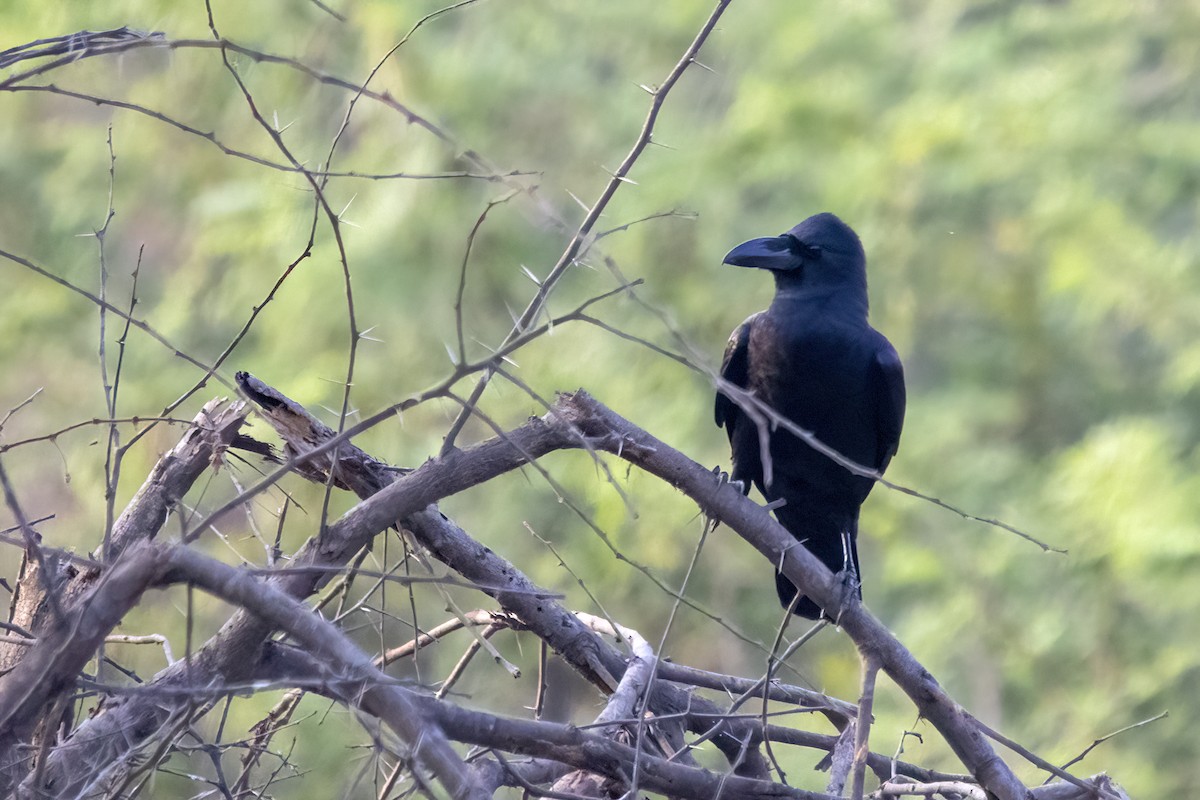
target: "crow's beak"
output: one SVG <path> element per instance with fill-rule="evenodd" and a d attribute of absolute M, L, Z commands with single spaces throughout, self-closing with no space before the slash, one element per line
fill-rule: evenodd
<path fill-rule="evenodd" d="M 792 251 L 788 236 L 755 239 L 742 243 L 729 252 L 724 258 L 723 263 L 736 266 L 766 269 L 776 271 L 790 270 L 800 266 L 800 262 Z"/>

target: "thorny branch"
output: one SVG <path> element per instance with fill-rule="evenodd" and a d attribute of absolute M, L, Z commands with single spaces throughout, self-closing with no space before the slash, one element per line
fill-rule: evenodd
<path fill-rule="evenodd" d="M 652 100 L 642 127 L 630 150 L 612 175 L 599 196 L 589 209 L 557 262 L 540 284 L 533 298 L 517 320 L 502 346 L 509 344 L 538 320 L 552 291 L 566 271 L 574 262 L 592 235 L 599 218 L 621 185 L 629 181 L 628 175 L 644 151 L 651 143 L 655 125 L 666 98 L 687 69 L 695 63 L 696 56 L 707 40 L 732 0 L 719 0 L 710 15 L 676 64 L 668 74 L 661 85 L 651 91 Z M 492 372 L 488 371 L 480 378 L 463 408 L 446 435 L 443 452 L 453 446 L 458 434 L 466 423 L 486 388 Z"/>
<path fill-rule="evenodd" d="M 852 597 L 841 597 L 834 579 L 760 508 L 713 479 L 711 473 L 580 392 L 562 397 L 544 417 L 463 451 L 453 445 L 500 359 L 561 320 L 576 319 L 604 326 L 581 309 L 535 328 L 556 281 L 596 239 L 627 226 L 595 234 L 598 218 L 649 143 L 663 102 L 715 26 L 730 0 L 722 0 L 653 97 L 642 131 L 497 353 L 468 364 L 458 308 L 459 362 L 450 378 L 404 403 L 445 395 L 466 375 L 483 374 L 448 435 L 443 455 L 414 470 L 398 470 L 356 448 L 349 439 L 405 406 L 401 403 L 339 433 L 323 426 L 298 405 L 250 376 L 239 374 L 238 383 L 285 440 L 286 463 L 271 477 L 232 501 L 233 508 L 290 473 L 356 493 L 363 501 L 268 574 L 231 568 L 184 546 L 161 545 L 154 538 L 195 480 L 231 446 L 268 456 L 268 448 L 240 434 L 244 409 L 210 402 L 177 447 L 165 456 L 112 529 L 104 564 L 41 547 L 6 480 L 4 488 L 30 556 L 50 556 L 60 581 L 49 584 L 47 567 L 25 573 L 18 587 L 32 603 L 26 623 L 7 626 L 18 635 L 0 647 L 0 789 L 58 797 L 76 796 L 97 784 L 97 776 L 147 743 L 158 745 L 151 765 L 186 733 L 188 721 L 224 692 L 267 685 L 305 687 L 354 706 L 392 726 L 405 748 L 392 779 L 410 765 L 419 782 L 432 774 L 452 797 L 484 798 L 504 784 L 555 797 L 544 787 L 568 769 L 600 776 L 615 790 L 644 788 L 676 797 L 825 797 L 773 783 L 758 746 L 772 740 L 833 752 L 837 737 L 768 724 L 768 715 L 743 715 L 693 692 L 694 686 L 764 697 L 821 711 L 844 724 L 854 719 L 854 797 L 861 796 L 864 767 L 887 779 L 879 795 L 1067 798 L 1118 795 L 1119 790 L 1102 776 L 1083 781 L 1050 764 L 1043 766 L 1066 781 L 1027 791 L 986 742 L 989 731 L 953 702 L 907 650 Z M 807 593 L 833 609 L 872 670 L 879 664 L 943 734 L 975 778 L 939 774 L 868 751 L 870 695 L 865 684 L 861 708 L 799 687 L 711 673 L 660 660 L 644 640 L 613 622 L 572 613 L 503 558 L 487 549 L 439 512 L 433 503 L 557 450 L 606 451 L 667 481 L 753 544 Z M 229 52 L 295 69 L 356 95 L 373 99 L 455 147 L 450 135 L 385 94 L 319 72 L 298 61 L 255 51 L 220 37 L 214 23 L 212 40 L 187 41 L 122 29 L 43 40 L 0 53 L 0 68 L 35 59 L 53 59 L 0 81 L 0 90 L 48 92 L 141 113 L 262 166 L 305 175 L 338 243 L 351 329 L 350 360 L 339 427 L 345 426 L 358 336 L 337 215 L 321 192 L 328 177 L 476 178 L 507 183 L 515 193 L 528 188 L 470 151 L 461 156 L 477 170 L 432 175 L 360 175 L 331 169 L 336 137 L 323 169 L 305 168 L 264 118 L 228 59 Z M 610 699 L 594 731 L 472 712 L 397 684 L 378 668 L 464 626 L 528 630 Z M 373 661 L 336 628 L 301 604 L 398 522 L 421 548 L 498 603 L 499 611 L 467 612 Z M 229 147 L 217 137 L 142 106 L 26 82 L 79 59 L 143 47 L 218 49 L 256 119 L 289 163 L 278 163 Z M 176 582 L 201 587 L 241 609 L 204 646 L 164 669 L 143 689 L 112 691 L 96 715 L 40 756 L 33 772 L 25 743 L 78 685 L 88 658 L 147 589 Z M 3 256 L 87 298 L 100 309 L 143 331 L 205 373 L 197 385 L 162 413 L 166 417 L 217 372 L 257 318 L 261 305 L 215 363 L 208 364 L 177 349 L 147 323 L 109 303 L 103 281 L 99 297 L 18 256 L 1 251 Z M 691 765 L 688 751 L 704 739 L 717 743 L 731 765 L 727 774 L 712 774 Z M 464 763 L 450 741 L 489 747 L 494 754 Z M 248 792 L 255 759 L 248 756 L 235 788 Z M 103 422 L 116 440 L 116 385 Z M 265 302 L 312 248 L 312 237 L 304 253 L 284 270 Z M 608 640 L 619 632 L 634 653 L 631 660 Z M 673 727 L 682 725 L 700 738 L 683 745 Z M 215 513 L 184 535 L 189 542 L 206 530 Z M 619 738 L 636 727 L 635 747 Z M 503 752 L 536 757 L 518 763 Z"/>
<path fill-rule="evenodd" d="M 673 484 L 765 553 L 808 593 L 832 608 L 843 602 L 842 623 L 861 650 L 872 655 L 941 731 L 982 785 L 1000 798 L 1025 798 L 1026 791 L 988 747 L 982 734 L 902 646 L 855 601 L 837 598 L 834 578 L 759 507 L 694 462 L 602 406 L 584 392 L 561 396 L 551 412 L 499 437 L 400 473 L 347 443 L 334 462 L 323 463 L 339 484 L 368 497 L 295 555 L 293 566 L 344 564 L 365 543 L 399 519 L 430 552 L 473 582 L 505 589 L 488 589 L 507 611 L 606 691 L 616 691 L 629 667 L 622 656 L 581 627 L 577 618 L 534 590 L 524 576 L 473 541 L 429 505 L 440 498 L 485 481 L 552 450 L 589 447 L 613 453 Z M 702 796 L 713 787 L 692 768 L 667 762 L 596 735 L 565 731 L 546 723 L 491 720 L 481 735 L 478 716 L 416 696 L 405 699 L 377 678 L 363 683 L 370 659 L 356 656 L 350 672 L 327 660 L 340 646 L 315 645 L 319 620 L 296 611 L 295 602 L 315 591 L 322 578 L 306 571 L 283 570 L 268 580 L 212 562 L 184 548 L 161 550 L 146 564 L 147 537 L 128 534 L 142 543 L 105 570 L 93 593 L 117 591 L 122 601 L 75 603 L 69 614 L 105 612 L 88 626 L 56 627 L 0 684 L 0 710 L 9 736 L 19 740 L 37 714 L 30 713 L 61 692 L 82 664 L 62 659 L 50 666 L 45 655 L 70 645 L 70 652 L 89 653 L 147 586 L 175 572 L 245 607 L 218 634 L 190 658 L 166 668 L 150 685 L 159 692 L 149 704 L 130 693 L 78 729 L 72 739 L 49 754 L 44 785 L 61 793 L 75 790 L 79 782 L 64 781 L 63 759 L 95 764 L 104 730 L 161 731 L 169 696 L 193 698 L 255 675 L 264 644 L 272 629 L 289 630 L 324 658 L 325 692 L 350 682 L 363 688 L 339 695 L 395 722 L 394 713 L 434 721 L 450 738 L 591 769 L 606 763 L 637 764 L 642 787 L 681 796 Z M 729 717 L 697 697 L 684 698 L 674 681 L 686 675 L 664 666 L 648 710 L 660 718 L 683 714 L 689 728 L 700 733 L 717 726 L 742 758 L 737 775 L 720 777 L 727 791 L 738 787 L 737 796 L 762 796 L 764 776 L 742 743 L 759 741 L 766 731 L 748 720 Z M 311 447 L 332 432 L 278 392 L 246 375 L 240 381 L 292 448 Z M 435 740 L 429 740 L 440 761 L 430 766 L 444 782 L 455 782 L 454 796 L 472 796 L 478 785 Z M 33 693 L 27 676 L 46 674 L 52 665 L 63 679 L 43 682 Z M 319 461 L 309 461 L 310 479 L 328 480 Z M 135 565 L 135 580 L 121 582 L 118 565 Z M 772 796 L 817 797 L 775 785 Z M 603 770 L 611 778 L 620 779 L 624 772 Z"/>

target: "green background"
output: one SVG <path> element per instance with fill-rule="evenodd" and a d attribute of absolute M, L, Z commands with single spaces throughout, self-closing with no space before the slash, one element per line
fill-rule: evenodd
<path fill-rule="evenodd" d="M 674 211 L 603 238 L 555 288 L 552 314 L 639 277 L 637 298 L 610 299 L 592 310 L 607 323 L 690 358 L 696 371 L 583 322 L 566 324 L 515 354 L 516 375 L 543 398 L 578 387 L 704 464 L 727 464 L 727 443 L 711 422 L 711 378 L 730 329 L 770 300 L 769 277 L 719 266 L 723 253 L 747 237 L 777 234 L 815 211 L 834 211 L 858 230 L 868 251 L 873 319 L 905 359 L 910 407 L 900 451 L 887 477 L 985 517 L 997 517 L 1070 554 L 1060 555 L 910 497 L 878 488 L 862 512 L 865 602 L 969 710 L 1051 761 L 1062 764 L 1100 736 L 1168 709 L 1171 716 L 1100 746 L 1075 772 L 1108 771 L 1137 797 L 1186 796 L 1197 751 L 1200 528 L 1200 269 L 1197 234 L 1200 143 L 1200 6 L 1191 2 L 738 2 L 665 103 L 653 140 L 607 209 L 598 231 Z M 449 134 L 446 142 L 381 104 L 362 99 L 335 154 L 334 170 L 374 173 L 485 172 L 461 156 L 473 151 L 511 179 L 332 179 L 325 194 L 342 219 L 358 329 L 371 331 L 357 346 L 351 406 L 367 415 L 442 380 L 457 348 L 454 303 L 467 236 L 485 206 L 519 186 L 527 190 L 491 210 L 474 243 L 463 306 L 469 358 L 482 357 L 501 340 L 536 288 L 522 269 L 544 278 L 589 206 L 635 139 L 651 97 L 711 9 L 693 1 L 577 3 L 486 0 L 428 21 L 382 68 L 371 83 Z M 105 240 L 109 301 L 125 308 L 140 252 L 137 313 L 182 351 L 211 364 L 307 244 L 314 198 L 303 177 L 238 158 L 155 117 L 44 92 L 0 92 L 0 246 L 96 294 L 101 289 L 97 239 L 109 203 L 108 125 L 116 154 L 112 221 Z M 576 575 L 611 615 L 659 646 L 673 600 L 641 571 L 618 559 L 571 506 L 596 524 L 625 557 L 677 589 L 703 527 L 694 506 L 656 480 L 611 463 L 628 505 L 583 454 L 545 459 L 566 500 L 534 470 L 507 476 L 443 503 L 463 527 L 580 610 L 597 610 Z M 0 413 L 42 390 L 2 428 L 5 445 L 106 415 L 97 354 L 99 319 L 95 305 L 6 259 L 0 262 Z M 336 423 L 349 356 L 344 274 L 324 218 L 310 256 L 298 264 L 219 373 L 247 369 Z M 21 85 L 49 85 L 133 104 L 210 133 L 225 146 L 283 163 L 214 49 L 154 50 L 82 60 Z M 683 607 L 670 630 L 663 654 L 705 668 L 755 676 L 780 619 L 767 563 L 724 529 L 708 539 L 685 594 L 724 623 Z M 347 2 L 343 22 L 300 0 L 214 6 L 224 36 L 358 83 L 436 2 Z M 103 537 L 105 426 L 91 426 L 2 453 L 28 516 L 57 515 L 39 528 L 50 544 L 91 551 Z M 353 95 L 290 68 L 230 56 L 264 117 L 305 165 L 322 164 Z M 0 11 L 0 48 L 80 30 L 126 26 L 179 39 L 211 37 L 200 3 L 6 4 Z M 373 796 L 369 741 L 346 712 L 309 700 L 292 759 L 310 772 L 277 786 L 279 796 Z M 203 374 L 136 330 L 125 348 L 117 416 L 155 416 Z M 518 681 L 480 657 L 454 691 L 466 705 L 522 715 L 536 688 L 536 639 L 507 633 L 494 641 L 525 673 Z M 357 443 L 393 463 L 415 465 L 437 452 L 457 405 L 433 401 L 363 435 Z M 953 756 L 886 679 L 878 695 L 874 749 L 892 753 L 907 729 L 904 758 L 955 771 Z M 828 630 L 794 657 L 790 680 L 854 699 L 859 662 L 847 638 Z M 409 593 L 393 585 L 347 621 L 369 650 L 408 637 Z M 122 630 L 169 633 L 177 656 L 186 648 L 183 592 L 139 608 Z M 264 555 L 243 512 L 223 517 L 203 545 L 222 557 L 262 564 Z M 550 717 L 590 722 L 602 700 L 565 670 L 552 669 Z M 159 425 L 124 460 L 118 508 L 180 431 Z M 541 401 L 497 378 L 482 409 L 505 428 L 541 411 Z M 294 550 L 318 525 L 322 493 L 296 480 L 283 542 Z M 421 681 L 440 680 L 468 644 L 461 634 L 421 656 Z M 776 747 L 793 783 L 820 789 L 816 753 Z M 203 511 L 234 494 L 228 470 L 201 481 L 187 503 Z M 268 695 L 236 703 L 224 738 L 235 739 L 276 699 Z M 253 520 L 270 539 L 284 495 L 272 490 L 253 503 Z M 447 617 L 438 593 L 421 588 L 414 602 L 423 628 Z M 113 654 L 145 675 L 162 666 L 162 652 L 124 647 Z M 196 640 L 215 629 L 228 610 L 197 597 Z M 184 778 L 160 774 L 154 795 L 186 798 L 198 790 Z M 212 382 L 174 414 L 187 419 L 222 388 Z M 113 371 L 122 324 L 109 316 L 106 352 Z M 205 758 L 174 757 L 171 770 L 212 771 Z M 402 546 L 394 538 L 371 559 L 394 564 Z M 4 576 L 14 579 L 19 551 L 0 551 Z M 257 465 L 230 465 L 242 486 L 254 482 Z M 453 592 L 463 609 L 481 604 L 480 595 Z M 1012 757 L 1027 782 L 1045 777 Z M 490 435 L 474 422 L 462 442 Z M 335 494 L 333 515 L 352 502 Z"/>

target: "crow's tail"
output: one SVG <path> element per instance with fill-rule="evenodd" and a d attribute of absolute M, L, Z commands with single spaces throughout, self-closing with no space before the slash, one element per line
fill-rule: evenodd
<path fill-rule="evenodd" d="M 857 537 L 857 514 L 836 513 L 828 511 L 785 505 L 775 510 L 775 514 L 780 523 L 826 566 L 834 573 L 852 570 L 856 587 L 860 575 L 856 541 Z M 776 587 L 781 604 L 785 608 L 791 607 L 797 593 L 797 588 L 790 580 L 776 572 Z M 808 597 L 801 597 L 794 610 L 795 614 L 808 619 L 820 619 L 822 609 Z"/>

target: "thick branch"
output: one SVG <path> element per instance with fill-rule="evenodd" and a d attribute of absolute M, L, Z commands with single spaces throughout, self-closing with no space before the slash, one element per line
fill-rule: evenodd
<path fill-rule="evenodd" d="M 169 564 L 168 580 L 188 581 L 263 618 L 275 629 L 286 631 L 323 661 L 322 688 L 382 719 L 414 749 L 412 755 L 430 766 L 453 797 L 490 797 L 470 780 L 470 775 L 445 738 L 522 754 L 546 757 L 622 779 L 639 759 L 644 788 L 680 797 L 707 800 L 717 795 L 722 785 L 732 798 L 796 798 L 800 800 L 833 800 L 827 796 L 795 789 L 766 781 L 719 774 L 635 752 L 632 748 L 570 725 L 500 717 L 468 709 L 402 688 L 375 667 L 370 658 L 336 627 L 269 584 L 248 573 L 183 547 L 164 548 L 160 561 Z"/>
<path fill-rule="evenodd" d="M 166 520 L 167 516 L 206 469 L 220 464 L 225 450 L 236 441 L 247 414 L 245 403 L 237 402 L 227 405 L 223 398 L 206 403 L 178 444 L 159 459 L 148 478 L 113 525 L 105 558 L 111 562 L 132 542 L 153 538 Z"/>
<path fill-rule="evenodd" d="M 222 453 L 236 438 L 247 413 L 243 403 L 227 405 L 224 400 L 214 399 L 205 404 L 179 442 L 158 460 L 150 475 L 114 524 L 109 540 L 107 559 L 112 561 L 133 542 L 152 539 L 165 521 L 169 512 L 186 493 L 196 479 L 211 465 L 218 463 Z M 14 598 L 9 620 L 39 638 L 49 629 L 53 620 L 44 590 L 45 582 L 38 577 L 39 565 L 33 561 L 24 567 Z M 68 608 L 94 584 L 100 573 L 94 569 L 81 569 L 57 560 L 56 585 L 61 580 L 59 603 Z M 22 657 L 26 648 L 15 644 L 0 644 L 0 672 L 9 669 Z"/>
<path fill-rule="evenodd" d="M 327 569 L 283 571 L 269 580 L 272 586 L 297 599 L 309 596 L 376 535 L 401 518 L 412 516 L 441 498 L 493 478 L 550 451 L 573 446 L 576 438 L 567 430 L 536 419 L 507 435 L 426 463 L 357 506 L 316 537 L 309 540 L 289 562 L 290 568 L 319 567 Z M 79 726 L 69 740 L 52 751 L 46 765 L 47 781 L 55 787 L 55 797 L 73 797 L 88 779 L 76 768 L 79 763 L 108 764 L 121 759 L 160 730 L 173 715 L 186 706 L 185 693 L 168 691 L 151 701 L 129 696 L 110 698 L 96 715 Z M 271 622 L 242 610 L 235 613 L 209 641 L 186 661 L 180 661 L 156 675 L 151 685 L 167 690 L 202 685 L 240 682 L 253 673 L 262 655 L 262 647 L 274 629 Z M 341 458 L 352 448 L 345 442 L 338 449 Z"/>
<path fill-rule="evenodd" d="M 361 652 L 345 634 L 293 598 L 245 571 L 234 568 L 183 547 L 176 547 L 169 550 L 172 579 L 190 582 L 246 610 L 274 629 L 286 630 L 322 661 L 341 689 L 342 699 L 355 704 L 382 720 L 400 736 L 414 761 L 432 771 L 449 794 L 456 799 L 488 800 L 491 796 L 475 783 L 472 772 L 464 765 L 436 724 L 413 702 L 415 698 L 410 692 L 388 685 L 389 679 L 375 667 L 370 657 Z"/>
<path fill-rule="evenodd" d="M 625 657 L 606 640 L 588 629 L 575 615 L 559 603 L 546 598 L 547 593 L 504 558 L 481 544 L 432 506 L 402 518 L 402 524 L 435 558 L 482 588 L 590 682 L 605 693 L 613 691 L 626 669 Z M 727 733 L 715 737 L 715 743 L 733 761 L 740 757 L 739 775 L 765 778 L 769 773 L 756 748 L 745 745 L 756 737 L 752 727 L 740 721 L 721 722 L 723 711 L 711 702 L 669 682 L 656 681 L 651 707 L 659 715 L 688 713 L 689 728 L 703 734 L 720 725 Z M 281 392 L 245 373 L 238 374 L 239 385 L 284 440 L 288 456 L 298 456 L 329 441 L 337 434 Z M 335 466 L 325 453 L 305 462 L 313 468 L 305 476 L 323 485 L 327 469 L 334 468 L 334 481 L 366 499 L 400 478 L 401 472 L 348 443 L 338 448 L 339 460 Z M 578 446 L 581 439 L 569 433 L 558 438 L 567 446 Z M 659 664 L 663 676 L 670 678 L 672 664 Z M 510 434 L 492 442 L 521 442 Z M 824 705 L 828 699 L 820 696 L 805 704 Z M 522 430 L 542 421 L 530 421 Z"/>
<path fill-rule="evenodd" d="M 902 644 L 858 603 L 842 596 L 832 574 L 769 515 L 730 486 L 719 486 L 707 469 L 649 435 L 581 391 L 563 397 L 543 420 L 534 420 L 505 437 L 488 441 L 479 447 L 509 444 L 532 457 L 559 447 L 587 446 L 612 452 L 674 485 L 749 541 L 774 564 L 782 564 L 784 572 L 825 608 L 844 608 L 839 621 L 866 656 L 871 654 L 916 704 L 923 715 L 936 725 L 974 776 L 1003 800 L 1024 798 L 1027 791 L 991 747 L 970 716 L 954 702 Z M 509 583 L 535 589 L 522 574 L 494 554 L 473 542 L 437 512 L 425 511 L 407 518 L 406 523 L 439 558 L 468 578 L 486 585 L 496 573 L 480 568 L 478 561 L 495 562 Z M 536 631 L 540 630 L 524 613 L 532 610 L 534 620 L 550 604 L 524 592 L 516 596 L 493 595 Z M 364 506 L 376 506 L 375 514 L 391 506 L 401 487 L 436 462 L 428 462 L 418 470 L 392 484 L 346 515 L 338 526 Z M 571 644 L 558 637 L 546 639 L 559 652 L 572 652 Z M 558 607 L 562 620 L 574 620 L 573 615 Z M 623 673 L 623 663 L 616 671 L 608 670 L 613 676 Z M 463 544 L 471 548 L 466 552 L 456 552 Z M 542 607 L 529 608 L 531 598 Z M 594 668 L 593 653 L 585 661 Z M 453 450 L 447 459 L 460 454 Z"/>
<path fill-rule="evenodd" d="M 140 595 L 141 589 L 130 583 L 141 568 L 148 569 L 141 554 L 132 563 L 118 557 L 138 543 L 154 539 L 172 509 L 203 471 L 219 461 L 222 453 L 236 438 L 245 418 L 244 404 L 213 400 L 204 406 L 178 444 L 160 458 L 147 479 L 114 524 L 109 540 L 108 559 L 119 567 L 117 573 L 109 572 L 102 581 L 99 568 L 75 565 L 63 559 L 53 559 L 59 588 L 58 605 L 68 610 L 65 629 L 54 616 L 35 562 L 26 564 L 14 595 L 10 621 L 33 634 L 39 642 L 35 648 L 13 643 L 0 644 L 0 667 L 8 671 L 0 682 L 0 708 L 4 721 L 0 728 L 0 779 L 9 787 L 20 781 L 25 762 L 17 756 L 17 746 L 26 741 L 47 705 L 74 685 L 74 679 L 108 633 Z"/>
<path fill-rule="evenodd" d="M 719 486 L 712 473 L 581 393 L 564 396 L 545 418 L 535 419 L 508 434 L 428 462 L 400 478 L 354 508 L 300 551 L 294 565 L 343 565 L 352 554 L 399 518 L 444 537 L 429 536 L 435 553 L 440 546 L 448 564 L 475 580 L 466 568 L 471 562 L 495 556 L 467 538 L 449 537 L 454 528 L 438 513 L 424 509 L 441 498 L 485 481 L 553 450 L 587 446 L 610 451 L 673 484 L 741 535 L 826 608 L 843 608 L 840 623 L 864 653 L 873 653 L 893 680 L 907 692 L 925 717 L 935 724 L 979 781 L 1002 800 L 1025 799 L 1027 791 L 993 751 L 968 714 L 955 704 L 916 660 L 876 619 L 851 599 L 839 597 L 833 576 L 765 511 L 731 487 Z M 231 679 L 251 664 L 273 624 L 241 611 L 192 661 L 193 677 L 200 680 Z M 273 586 L 296 598 L 307 595 L 320 581 L 311 573 L 288 573 L 273 579 Z M 550 604 L 530 593 L 493 590 L 506 608 L 532 608 L 537 619 L 536 603 Z M 623 671 L 623 663 L 608 670 L 609 654 L 602 650 L 583 660 L 593 669 L 603 665 L 611 678 Z M 506 577 L 512 587 L 527 585 L 529 581 L 510 567 Z M 574 617 L 563 611 L 552 616 L 578 624 Z M 469 552 L 454 552 L 454 547 L 467 546 L 474 545 Z M 169 668 L 163 678 L 180 679 Z M 571 652 L 570 642 L 562 642 L 564 651 Z M 525 614 L 514 612 L 528 624 Z"/>
<path fill-rule="evenodd" d="M 823 608 L 841 610 L 837 621 L 865 656 L 875 656 L 888 676 L 909 696 L 924 717 L 939 730 L 967 768 L 983 786 L 1002 800 L 1024 800 L 1029 792 L 997 754 L 970 715 L 949 697 L 929 672 L 915 658 L 853 595 L 843 595 L 831 572 L 764 511 L 729 484 L 718 485 L 711 471 L 641 430 L 593 399 L 581 390 L 572 395 L 563 395 L 555 408 L 565 421 L 585 433 L 595 448 L 609 451 L 666 481 L 692 498 L 709 514 L 721 520 L 760 551 L 774 565 Z"/>
<path fill-rule="evenodd" d="M 66 614 L 63 620 L 26 649 L 25 655 L 11 671 L 0 679 L 0 795 L 7 795 L 22 777 L 26 768 L 18 754 L 19 746 L 29 738 L 48 705 L 73 686 L 78 674 L 93 656 L 105 637 L 140 599 L 145 589 L 161 576 L 164 565 L 157 551 L 146 543 L 129 549 Z"/>

